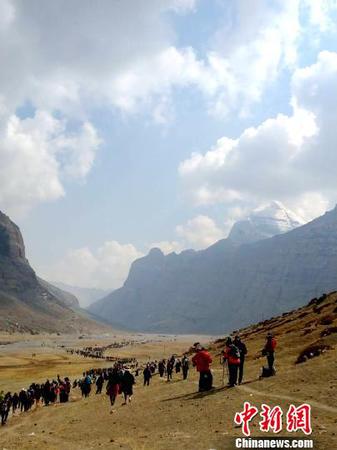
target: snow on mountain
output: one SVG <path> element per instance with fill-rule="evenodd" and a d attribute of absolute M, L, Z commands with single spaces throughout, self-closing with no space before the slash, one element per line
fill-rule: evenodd
<path fill-rule="evenodd" d="M 236 222 L 233 226 L 229 234 L 228 238 L 232 241 L 239 244 L 257 241 L 263 239 L 269 238 L 292 230 L 304 224 L 304 220 L 288 209 L 279 201 L 273 201 L 267 206 L 254 210 L 246 219 Z"/>

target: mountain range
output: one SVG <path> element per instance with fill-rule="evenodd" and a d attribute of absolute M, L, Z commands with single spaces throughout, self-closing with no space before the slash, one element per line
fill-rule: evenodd
<path fill-rule="evenodd" d="M 178 254 L 172 253 L 165 256 L 160 249 L 152 249 L 148 255 L 135 261 L 123 286 L 89 307 L 89 311 L 108 320 L 112 324 L 139 331 L 178 333 L 210 333 L 219 334 L 249 324 L 302 305 L 307 299 L 337 289 L 337 208 L 304 225 L 278 203 L 273 203 L 267 210 L 254 213 L 251 217 L 234 225 L 228 238 L 219 241 L 207 249 L 199 251 L 187 250 Z"/>
<path fill-rule="evenodd" d="M 25 255 L 25 248 L 23 238 L 17 225 L 7 216 L 0 211 L 0 330 L 10 332 L 18 331 L 35 333 L 42 332 L 61 332 L 68 333 L 101 332 L 109 327 L 95 320 L 89 312 L 80 309 L 78 300 L 75 296 L 58 288 L 39 278 L 31 267 Z"/>

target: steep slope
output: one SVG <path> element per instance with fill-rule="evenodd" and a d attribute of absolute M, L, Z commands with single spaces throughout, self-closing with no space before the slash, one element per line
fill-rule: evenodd
<path fill-rule="evenodd" d="M 19 229 L 6 215 L 0 212 L 0 330 L 11 331 L 29 331 L 33 333 L 42 331 L 53 332 L 71 332 L 100 331 L 104 326 L 85 317 L 87 313 L 73 310 L 71 306 L 78 305 L 76 299 L 72 297 L 43 281 L 38 279 L 34 271 L 30 266 L 26 258 L 23 238 Z"/>
<path fill-rule="evenodd" d="M 137 330 L 190 333 L 221 333 L 233 326 L 239 327 L 298 306 L 307 299 L 335 289 L 337 285 L 337 207 L 318 219 L 284 234 L 260 241 L 241 245 L 235 243 L 230 239 L 222 240 L 206 250 L 197 252 L 186 252 L 164 256 L 160 250 L 152 250 L 149 255 L 136 261 L 132 266 L 124 286 L 90 307 L 90 311 L 111 321 Z"/>
<path fill-rule="evenodd" d="M 77 298 L 82 308 L 88 307 L 89 305 L 107 295 L 109 291 L 105 291 L 102 289 L 92 288 L 88 288 L 76 286 L 69 285 L 61 282 L 52 281 L 52 285 L 58 288 L 71 294 Z"/>
<path fill-rule="evenodd" d="M 71 293 L 56 286 L 38 277 L 38 281 L 42 287 L 43 287 L 57 298 L 62 301 L 65 305 L 71 308 L 79 308 L 80 306 L 79 301 L 76 296 Z"/>

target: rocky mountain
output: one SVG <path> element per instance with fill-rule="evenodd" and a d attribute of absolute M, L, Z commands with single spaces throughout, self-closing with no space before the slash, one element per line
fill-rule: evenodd
<path fill-rule="evenodd" d="M 0 330 L 9 331 L 44 332 L 80 332 L 101 331 L 105 326 L 90 319 L 87 312 L 78 309 L 78 301 L 74 296 L 61 290 L 38 278 L 26 259 L 24 243 L 20 230 L 6 215 L 0 212 Z"/>
<path fill-rule="evenodd" d="M 241 244 L 260 240 L 272 237 L 279 234 L 282 234 L 296 228 L 304 223 L 303 219 L 299 218 L 291 211 L 286 208 L 281 202 L 274 201 L 265 207 L 257 209 L 250 214 L 246 219 L 236 222 L 232 228 L 228 238 L 234 242 Z"/>
<path fill-rule="evenodd" d="M 337 208 L 309 223 L 267 239 L 241 244 L 231 237 L 220 241 L 203 251 L 186 251 L 178 255 L 173 253 L 166 256 L 158 249 L 154 249 L 145 257 L 134 262 L 124 286 L 91 306 L 89 310 L 113 323 L 122 325 L 135 330 L 178 333 L 212 333 L 219 334 L 231 329 L 246 325 L 299 306 L 308 298 L 337 289 Z"/>
<path fill-rule="evenodd" d="M 53 281 L 52 285 L 57 287 L 63 291 L 70 293 L 78 299 L 80 306 L 84 308 L 89 306 L 89 305 L 107 295 L 109 292 L 102 289 L 81 287 L 69 285 L 61 282 L 57 282 Z"/>

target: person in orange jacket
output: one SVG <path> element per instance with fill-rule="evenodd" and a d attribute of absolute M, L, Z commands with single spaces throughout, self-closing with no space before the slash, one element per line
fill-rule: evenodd
<path fill-rule="evenodd" d="M 238 376 L 238 371 L 240 363 L 240 354 L 239 350 L 233 343 L 231 337 L 227 337 L 226 346 L 223 352 L 223 361 L 224 365 L 227 361 L 228 366 L 229 378 L 229 384 L 228 382 L 229 387 L 233 387 L 237 384 Z"/>
<path fill-rule="evenodd" d="M 192 363 L 196 368 L 200 375 L 199 378 L 199 392 L 207 391 L 212 389 L 213 377 L 210 368 L 212 362 L 212 358 L 209 352 L 204 349 L 199 343 L 195 343 L 194 348 L 196 353 L 192 359 Z"/>
<path fill-rule="evenodd" d="M 275 357 L 275 349 L 277 344 L 276 340 L 273 336 L 272 333 L 268 333 L 266 337 L 266 342 L 263 351 L 263 353 L 267 358 L 268 367 L 271 374 L 274 375 L 275 373 L 274 365 Z"/>

